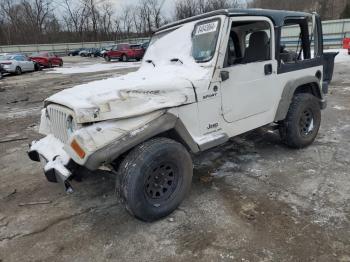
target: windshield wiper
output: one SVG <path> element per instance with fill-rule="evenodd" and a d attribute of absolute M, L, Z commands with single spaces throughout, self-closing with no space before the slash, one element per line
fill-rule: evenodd
<path fill-rule="evenodd" d="M 146 60 L 145 62 L 152 64 L 155 68 L 156 67 L 154 62 L 151 60 Z"/>
<path fill-rule="evenodd" d="M 181 62 L 179 63 L 183 64 L 183 61 L 178 58 L 174 58 L 169 61 L 174 62 Z"/>

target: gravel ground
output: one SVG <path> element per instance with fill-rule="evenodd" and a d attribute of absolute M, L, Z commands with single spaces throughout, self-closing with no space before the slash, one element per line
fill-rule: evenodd
<path fill-rule="evenodd" d="M 191 193 L 177 211 L 167 218 L 155 223 L 144 223 L 131 217 L 118 201 L 114 186 L 114 175 L 105 171 L 93 173 L 82 171 L 82 182 L 73 182 L 75 193 L 67 196 L 60 185 L 46 182 L 39 163 L 31 162 L 26 155 L 28 142 L 41 137 L 36 133 L 43 99 L 54 93 L 78 84 L 129 72 L 136 69 L 131 68 L 72 75 L 48 74 L 44 71 L 15 76 L 9 76 L 0 82 L 0 261 L 204 261 L 350 261 L 350 150 L 350 64 L 338 63 L 335 69 L 335 77 L 329 96 L 329 107 L 323 114 L 323 122 L 318 138 L 312 146 L 302 150 L 291 150 L 282 145 L 276 132 L 262 128 L 235 138 L 222 146 L 194 157 L 195 169 Z M 93 59 L 65 58 L 65 62 L 72 63 L 84 62 L 93 63 Z M 23 205 L 31 202 L 42 202 L 36 205 Z"/>

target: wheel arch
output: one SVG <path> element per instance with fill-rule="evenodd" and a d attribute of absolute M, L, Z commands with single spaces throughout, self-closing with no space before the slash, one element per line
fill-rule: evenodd
<path fill-rule="evenodd" d="M 321 92 L 320 79 L 315 76 L 308 76 L 301 78 L 287 82 L 283 90 L 279 104 L 276 113 L 274 122 L 284 120 L 287 115 L 289 108 L 293 98 L 296 94 L 303 93 L 309 93 L 318 98 L 321 104 L 321 108 L 324 109 L 325 107 L 322 93 Z"/>
<path fill-rule="evenodd" d="M 102 164 L 106 164 L 119 161 L 117 160 L 135 147 L 150 139 L 157 137 L 166 137 L 174 140 L 185 146 L 187 150 L 196 153 L 201 150 L 192 138 L 190 134 L 180 119 L 176 116 L 170 113 L 166 113 L 145 125 L 141 132 L 131 132 L 121 139 L 112 143 L 90 155 L 84 166 L 91 170 L 97 170 Z"/>

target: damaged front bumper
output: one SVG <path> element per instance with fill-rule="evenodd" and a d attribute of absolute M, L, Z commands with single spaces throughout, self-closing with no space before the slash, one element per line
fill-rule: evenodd
<path fill-rule="evenodd" d="M 71 160 L 67 153 L 63 149 L 63 144 L 57 139 L 50 135 L 38 141 L 33 141 L 29 146 L 28 155 L 31 160 L 42 163 L 43 168 L 46 179 L 50 182 L 57 183 L 61 183 L 64 187 L 67 193 L 72 193 L 73 190 L 68 180 L 72 177 L 76 165 L 73 160 Z"/>

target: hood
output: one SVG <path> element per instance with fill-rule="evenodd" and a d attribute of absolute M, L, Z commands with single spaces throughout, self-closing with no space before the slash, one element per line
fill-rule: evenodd
<path fill-rule="evenodd" d="M 163 37 L 155 40 L 150 46 L 143 60 L 144 61 L 138 71 L 121 77 L 111 78 L 82 85 L 62 91 L 46 100 L 46 106 L 50 103 L 55 103 L 63 105 L 74 110 L 77 122 L 82 123 L 93 122 L 105 120 L 131 117 L 146 114 L 158 110 L 196 102 L 196 86 L 202 85 L 209 86 L 211 77 L 212 67 L 204 66 L 195 62 L 192 56 L 192 34 L 194 23 L 189 23 L 167 34 Z"/>
<path fill-rule="evenodd" d="M 45 107 L 51 103 L 59 104 L 67 107 L 73 110 L 75 114 L 77 123 L 84 123 L 131 117 L 146 114 L 158 110 L 196 102 L 195 89 L 191 81 L 187 76 L 191 69 L 184 65 L 171 65 L 156 69 L 150 64 L 146 64 L 138 71 L 121 77 L 111 78 L 77 86 L 69 89 L 64 90 L 48 98 L 45 102 Z M 205 75 L 205 71 L 201 73 Z"/>

